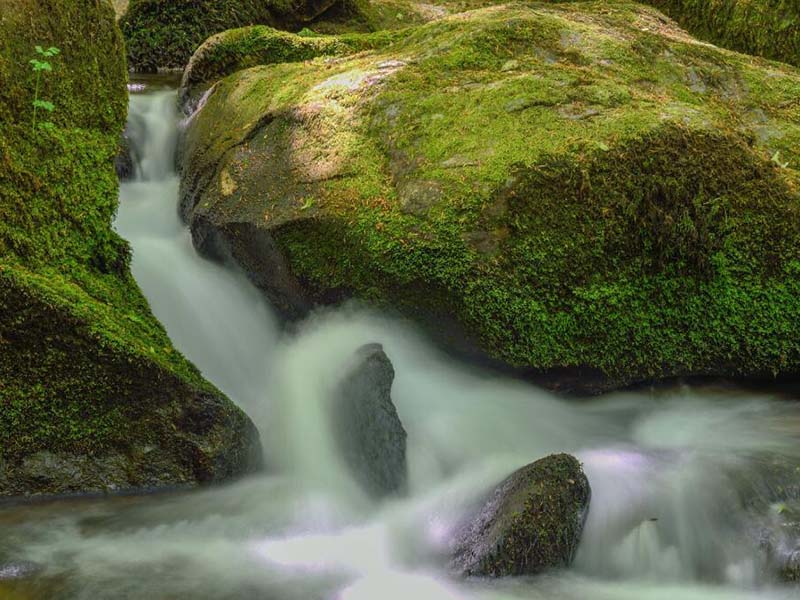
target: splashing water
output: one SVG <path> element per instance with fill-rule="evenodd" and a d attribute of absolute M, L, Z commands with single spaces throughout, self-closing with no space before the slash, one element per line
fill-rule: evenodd
<path fill-rule="evenodd" d="M 117 228 L 133 245 L 133 274 L 178 348 L 251 416 L 261 432 L 268 466 L 267 473 L 222 487 L 180 495 L 65 502 L 0 511 L 0 555 L 45 565 L 29 598 L 272 598 L 282 600 L 628 599 L 635 600 L 790 598 L 798 593 L 772 581 L 759 546 L 759 515 L 772 503 L 774 464 L 796 465 L 800 456 L 800 409 L 788 402 L 729 389 L 691 389 L 627 392 L 589 401 L 566 401 L 529 385 L 468 369 L 439 354 L 409 324 L 351 306 L 317 312 L 289 334 L 281 331 L 268 304 L 239 271 L 200 259 L 177 215 L 178 178 L 173 167 L 178 122 L 172 90 L 131 95 L 130 127 L 142 162 L 136 180 L 122 185 Z M 591 508 L 574 567 L 568 572 L 496 581 L 459 580 L 447 573 L 449 533 L 464 513 L 492 486 L 516 468 L 555 451 L 573 452 L 582 460 L 593 490 Z M 377 505 L 361 494 L 342 463 L 330 438 L 326 404 L 353 351 L 367 342 L 381 342 L 395 367 L 394 401 L 408 434 L 409 496 Z"/>

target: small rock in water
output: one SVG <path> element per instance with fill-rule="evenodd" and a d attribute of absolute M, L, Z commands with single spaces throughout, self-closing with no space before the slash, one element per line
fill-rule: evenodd
<path fill-rule="evenodd" d="M 490 576 L 494 577 L 532 575 L 548 569 L 568 566 L 573 560 L 588 511 L 591 492 L 588 481 L 578 460 L 568 454 L 557 454 L 541 459 L 518 470 L 497 486 L 477 512 L 466 519 L 457 534 L 453 543 L 454 552 L 451 567 L 464 576 Z"/>
<path fill-rule="evenodd" d="M 117 176 L 120 181 L 130 180 L 134 177 L 136 169 L 136 163 L 128 134 L 124 134 L 121 138 L 117 155 L 115 158 L 115 169 Z"/>
<path fill-rule="evenodd" d="M 333 428 L 335 440 L 354 477 L 371 496 L 378 497 L 403 493 L 406 487 L 407 472 L 406 455 L 406 434 L 391 398 L 391 389 L 395 373 L 392 365 L 380 344 L 369 344 L 357 349 L 358 363 L 338 387 L 333 407 Z"/>

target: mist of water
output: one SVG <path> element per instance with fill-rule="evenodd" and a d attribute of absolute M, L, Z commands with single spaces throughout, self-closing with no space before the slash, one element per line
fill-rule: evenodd
<path fill-rule="evenodd" d="M 172 597 L 372 600 L 529 599 L 701 599 L 788 598 L 796 592 L 773 583 L 757 541 L 757 512 L 773 503 L 763 463 L 777 458 L 796 465 L 800 454 L 800 409 L 774 398 L 729 390 L 678 389 L 622 393 L 590 401 L 566 401 L 522 382 L 500 378 L 457 364 L 435 350 L 411 325 L 352 305 L 317 312 L 289 333 L 281 331 L 270 307 L 239 271 L 199 258 L 177 214 L 178 179 L 172 166 L 178 120 L 173 91 L 132 95 L 130 120 L 142 160 L 136 181 L 122 184 L 117 230 L 133 244 L 133 274 L 177 347 L 251 416 L 261 432 L 268 472 L 227 486 L 174 497 L 109 501 L 34 510 L 8 543 L 21 557 L 47 565 L 47 574 L 62 582 L 67 597 L 163 598 Z M 593 490 L 591 509 L 573 570 L 536 578 L 487 582 L 459 580 L 447 572 L 449 534 L 462 515 L 512 470 L 552 452 L 573 452 L 582 460 Z M 409 495 L 403 498 L 376 504 L 362 495 L 342 464 L 330 437 L 327 401 L 358 346 L 372 342 L 382 343 L 397 372 L 392 395 L 408 435 Z"/>

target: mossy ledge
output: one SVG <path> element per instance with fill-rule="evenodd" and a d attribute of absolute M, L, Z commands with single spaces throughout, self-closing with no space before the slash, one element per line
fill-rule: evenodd
<path fill-rule="evenodd" d="M 454 322 L 488 356 L 564 390 L 595 392 L 671 376 L 780 376 L 800 372 L 800 196 L 797 188 L 800 140 L 800 74 L 792 68 L 699 43 L 653 9 L 631 3 L 584 2 L 498 6 L 455 15 L 409 30 L 386 47 L 347 57 L 248 68 L 222 80 L 190 123 L 183 153 L 182 207 L 201 251 L 232 254 L 287 315 L 302 313 L 309 304 L 354 297 L 438 324 Z"/>
<path fill-rule="evenodd" d="M 118 185 L 114 170 L 114 157 L 127 112 L 126 71 L 122 40 L 111 4 L 104 0 L 15 0 L 5 3 L 0 19 L 0 336 L 0 497 L 139 490 L 218 481 L 248 472 L 261 460 L 258 435 L 249 419 L 196 371 L 173 347 L 129 273 L 129 245 L 112 231 L 111 222 L 117 203 Z M 49 129 L 32 126 L 33 79 L 28 62 L 36 44 L 61 48 L 39 92 L 55 104 Z"/>
<path fill-rule="evenodd" d="M 131 0 L 126 13 L 120 21 L 126 42 L 129 66 L 137 71 L 152 72 L 161 69 L 180 69 L 184 67 L 193 53 L 209 36 L 228 29 L 257 24 L 268 25 L 284 29 L 299 29 L 305 23 L 324 12 L 333 4 L 335 0 L 300 0 L 295 2 L 287 0 Z"/>
<path fill-rule="evenodd" d="M 794 0 L 645 0 L 650 4 L 662 10 L 698 37 L 724 47 L 800 66 L 800 5 Z"/>
<path fill-rule="evenodd" d="M 395 32 L 381 32 L 365 35 L 344 34 L 339 36 L 300 35 L 278 30 L 268 26 L 258 25 L 224 31 L 207 39 L 193 54 L 182 76 L 179 101 L 189 113 L 201 95 L 215 82 L 230 74 L 253 66 L 306 61 L 314 58 L 342 56 L 385 46 L 403 34 Z"/>

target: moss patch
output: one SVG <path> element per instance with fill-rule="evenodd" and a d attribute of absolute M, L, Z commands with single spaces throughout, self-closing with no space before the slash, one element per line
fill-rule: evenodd
<path fill-rule="evenodd" d="M 193 55 L 184 73 L 181 86 L 187 91 L 203 87 L 237 71 L 254 66 L 304 61 L 323 56 L 341 56 L 388 45 L 398 34 L 383 32 L 367 35 L 322 36 L 308 34 L 300 35 L 285 32 L 266 26 L 253 26 L 229 30 L 215 35 L 204 42 Z"/>
<path fill-rule="evenodd" d="M 311 19 L 330 6 L 331 2 L 324 0 L 312 0 L 294 3 L 282 0 L 131 0 L 127 13 L 120 22 L 126 40 L 129 65 L 139 71 L 154 71 L 159 68 L 183 68 L 193 53 L 209 36 L 222 31 L 247 25 L 261 24 L 299 29 L 302 23 Z"/>
<path fill-rule="evenodd" d="M 716 44 L 743 52 L 783 61 L 800 67 L 800 5 L 793 0 L 648 0 L 647 3 L 659 8 L 675 19 L 695 35 Z"/>

